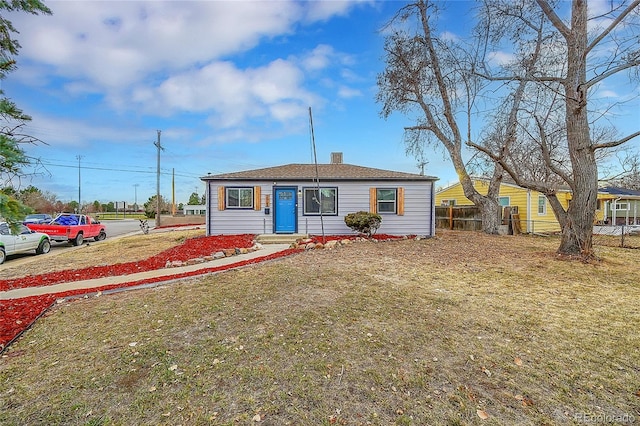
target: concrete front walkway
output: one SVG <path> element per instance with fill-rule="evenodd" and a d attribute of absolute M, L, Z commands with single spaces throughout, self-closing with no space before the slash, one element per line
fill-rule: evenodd
<path fill-rule="evenodd" d="M 245 254 L 241 254 L 192 265 L 177 267 L 159 269 L 120 276 L 114 276 L 63 283 L 39 287 L 31 287 L 4 291 L 0 291 L 0 300 L 6 300 L 85 289 L 89 290 L 94 288 L 134 282 L 150 279 L 165 278 L 167 282 L 177 275 L 222 266 L 231 265 L 245 261 L 257 259 L 271 255 L 285 250 L 289 248 L 290 244 L 265 244 L 261 249 Z"/>

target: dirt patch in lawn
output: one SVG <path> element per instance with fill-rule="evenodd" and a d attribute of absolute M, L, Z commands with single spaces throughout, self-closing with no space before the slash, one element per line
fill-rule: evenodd
<path fill-rule="evenodd" d="M 356 243 L 333 250 L 315 250 L 233 271 L 178 282 L 168 286 L 58 304 L 6 352 L 0 363 L 0 424 L 264 424 L 268 425 L 367 424 L 533 425 L 580 424 L 607 419 L 601 423 L 636 424 L 640 418 L 640 354 L 639 318 L 640 274 L 637 269 L 637 251 L 608 247 L 601 249 L 602 263 L 590 264 L 560 260 L 554 254 L 558 241 L 551 238 L 486 236 L 478 233 L 446 232 L 434 240 Z"/>

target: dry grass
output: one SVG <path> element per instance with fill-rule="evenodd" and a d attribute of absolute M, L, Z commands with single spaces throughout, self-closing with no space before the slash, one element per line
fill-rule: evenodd
<path fill-rule="evenodd" d="M 598 250 L 605 260 L 597 264 L 562 261 L 553 254 L 558 242 L 554 238 L 507 237 L 451 232 L 429 240 L 355 244 L 332 251 L 313 251 L 259 265 L 162 287 L 58 304 L 13 346 L 0 361 L 0 423 L 11 425 L 89 424 L 278 425 L 366 424 L 383 425 L 545 425 L 597 423 L 634 424 L 640 420 L 640 334 L 638 251 L 607 247 Z"/>
<path fill-rule="evenodd" d="M 593 241 L 596 251 L 599 246 L 622 247 L 640 249 L 640 234 L 634 233 L 629 235 L 630 234 L 615 236 L 600 235 L 594 234 L 593 237 Z"/>

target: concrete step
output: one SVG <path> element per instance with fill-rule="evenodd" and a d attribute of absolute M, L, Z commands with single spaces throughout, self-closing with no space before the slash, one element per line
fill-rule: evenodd
<path fill-rule="evenodd" d="M 308 234 L 261 234 L 256 237 L 256 241 L 261 244 L 291 244 L 295 242 L 299 239 L 303 239 L 308 238 Z"/>

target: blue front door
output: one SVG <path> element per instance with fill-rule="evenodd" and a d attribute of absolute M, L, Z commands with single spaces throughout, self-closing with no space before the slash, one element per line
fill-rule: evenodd
<path fill-rule="evenodd" d="M 274 189 L 274 213 L 275 233 L 294 233 L 297 231 L 296 226 L 296 220 L 297 216 L 296 207 L 296 187 L 283 187 Z"/>

